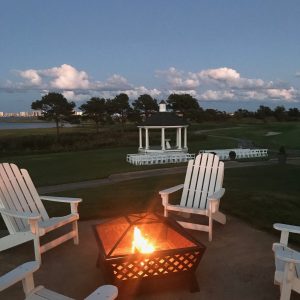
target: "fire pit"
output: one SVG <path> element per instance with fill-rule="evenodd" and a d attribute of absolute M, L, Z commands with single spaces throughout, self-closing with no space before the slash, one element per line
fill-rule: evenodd
<path fill-rule="evenodd" d="M 95 225 L 95 231 L 99 246 L 98 267 L 104 266 L 104 270 L 108 281 L 119 286 L 126 282 L 131 282 L 141 279 L 146 280 L 158 278 L 164 278 L 176 276 L 182 276 L 190 282 L 192 291 L 199 290 L 197 281 L 195 277 L 195 271 L 200 261 L 205 250 L 205 246 L 200 243 L 187 233 L 179 224 L 172 220 L 157 215 L 153 213 L 144 213 L 140 214 L 132 214 L 127 216 L 114 219 L 101 224 Z"/>

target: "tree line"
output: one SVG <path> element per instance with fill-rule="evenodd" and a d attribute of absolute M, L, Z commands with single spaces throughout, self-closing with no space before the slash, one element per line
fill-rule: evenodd
<path fill-rule="evenodd" d="M 42 115 L 41 119 L 51 121 L 55 121 L 57 130 L 57 136 L 59 136 L 59 125 L 62 121 L 75 122 L 80 122 L 81 120 L 92 120 L 95 124 L 97 133 L 102 124 L 119 122 L 122 126 L 122 131 L 126 122 L 139 122 L 148 117 L 159 110 L 158 101 L 147 94 L 141 95 L 130 104 L 128 95 L 124 92 L 117 95 L 112 99 L 107 99 L 99 97 L 93 97 L 78 108 L 82 111 L 82 116 L 75 116 L 74 111 L 75 107 L 75 103 L 66 99 L 62 94 L 51 92 L 32 103 L 31 108 L 35 110 L 41 110 Z M 170 94 L 165 101 L 168 109 L 181 115 L 191 122 L 216 121 L 225 121 L 229 119 L 238 119 L 253 118 L 262 120 L 287 121 L 296 121 L 300 120 L 300 111 L 296 108 L 291 108 L 287 110 L 282 106 L 278 106 L 273 110 L 267 106 L 261 105 L 254 113 L 245 109 L 239 109 L 233 113 L 229 114 L 224 111 L 220 111 L 216 109 L 203 109 L 199 104 L 198 100 L 189 94 Z"/>

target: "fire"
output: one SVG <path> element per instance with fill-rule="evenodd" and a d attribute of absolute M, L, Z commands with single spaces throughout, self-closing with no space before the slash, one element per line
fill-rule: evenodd
<path fill-rule="evenodd" d="M 132 251 L 134 254 L 135 250 L 136 250 L 140 252 L 141 253 L 150 253 L 154 252 L 155 248 L 142 234 L 140 229 L 139 228 L 135 226 L 134 229 L 134 235 L 132 243 Z"/>

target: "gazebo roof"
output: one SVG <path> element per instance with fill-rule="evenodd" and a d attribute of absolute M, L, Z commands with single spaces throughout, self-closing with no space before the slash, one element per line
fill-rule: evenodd
<path fill-rule="evenodd" d="M 161 126 L 159 127 L 168 126 L 185 126 L 189 125 L 187 121 L 183 118 L 178 116 L 174 113 L 170 112 L 158 112 L 152 115 L 142 123 L 138 124 L 138 126 Z"/>

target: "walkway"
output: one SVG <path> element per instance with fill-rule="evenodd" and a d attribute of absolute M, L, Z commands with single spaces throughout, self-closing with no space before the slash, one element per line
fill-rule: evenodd
<path fill-rule="evenodd" d="M 39 187 L 38 190 L 40 194 L 45 194 L 77 189 L 90 188 L 108 184 L 116 183 L 118 182 L 136 179 L 147 177 L 160 176 L 164 175 L 173 174 L 184 173 L 186 170 L 186 166 L 177 167 L 156 169 L 131 172 L 115 174 L 109 176 L 108 178 L 92 180 L 63 184 L 49 186 Z M 225 163 L 225 168 L 229 168 L 244 167 L 262 165 L 269 165 L 278 163 L 276 160 L 270 160 L 266 161 L 262 160 L 262 161 L 249 162 L 227 161 Z"/>

